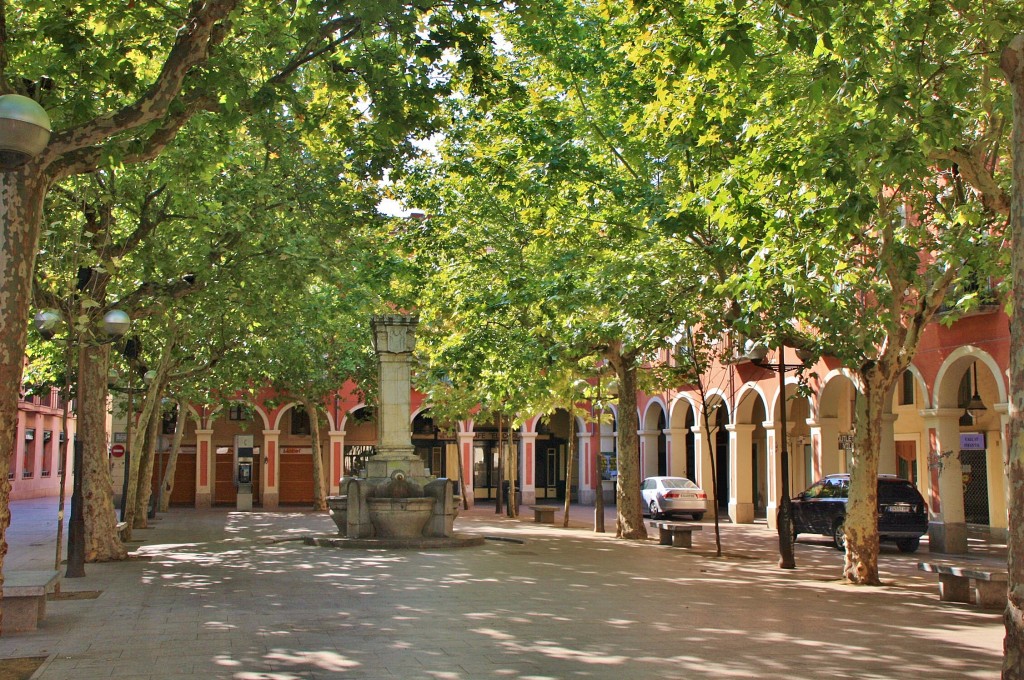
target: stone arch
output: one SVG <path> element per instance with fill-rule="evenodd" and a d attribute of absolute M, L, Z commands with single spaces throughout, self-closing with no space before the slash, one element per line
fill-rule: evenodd
<path fill-rule="evenodd" d="M 815 477 L 850 471 L 853 450 L 848 441 L 854 432 L 855 402 L 860 385 L 856 375 L 845 369 L 838 369 L 829 372 L 822 380 L 818 391 L 816 415 L 813 427 L 816 431 L 813 436 Z"/>
<path fill-rule="evenodd" d="M 951 352 L 937 372 L 932 400 L 936 408 L 956 408 L 957 391 L 959 387 L 959 381 L 973 363 L 982 364 L 987 370 L 991 380 L 986 380 L 979 370 L 979 387 L 984 394 L 980 395 L 990 404 L 1005 403 L 1008 399 L 1008 389 L 997 361 L 987 352 L 971 345 L 964 345 Z"/>
<path fill-rule="evenodd" d="M 734 411 L 734 423 L 731 428 L 730 451 L 732 463 L 731 495 L 729 513 L 734 522 L 741 523 L 767 518 L 769 494 L 768 490 L 769 478 L 768 431 L 766 427 L 768 398 L 760 384 L 755 383 L 744 386 L 737 395 Z"/>
<path fill-rule="evenodd" d="M 668 423 L 667 409 L 661 397 L 654 397 L 648 404 L 640 421 L 641 477 L 658 476 L 665 476 L 669 474 L 670 466 L 667 435 Z"/>
<path fill-rule="evenodd" d="M 684 393 L 679 395 L 673 400 L 669 420 L 669 427 L 671 435 L 670 475 L 687 477 L 692 480 L 696 475 L 696 448 L 695 435 L 693 429 L 696 424 L 697 406 L 690 393 Z"/>
<path fill-rule="evenodd" d="M 1008 397 L 1008 388 L 998 363 L 988 352 L 972 345 L 966 345 L 957 348 L 948 355 L 936 374 L 933 396 L 937 421 L 938 450 L 955 452 L 960 464 L 962 484 L 939 484 L 944 516 L 949 523 L 946 512 L 962 503 L 964 520 L 968 524 L 979 524 L 1002 528 L 1007 525 L 1006 482 L 1004 467 L 1006 440 L 1002 409 L 996 410 L 996 404 L 1005 404 Z M 978 397 L 983 407 L 979 409 L 969 408 Z M 955 523 L 959 511 L 955 510 L 950 515 Z"/>

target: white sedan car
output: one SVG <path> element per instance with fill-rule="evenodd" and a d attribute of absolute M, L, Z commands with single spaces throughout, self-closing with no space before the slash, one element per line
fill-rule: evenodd
<path fill-rule="evenodd" d="M 706 509 L 707 494 L 691 480 L 681 477 L 658 476 L 644 479 L 641 490 L 645 514 L 649 514 L 654 519 L 675 514 L 688 514 L 698 521 L 702 519 Z"/>

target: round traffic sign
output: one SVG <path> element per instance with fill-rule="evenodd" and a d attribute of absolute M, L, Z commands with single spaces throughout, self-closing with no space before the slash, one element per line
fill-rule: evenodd
<path fill-rule="evenodd" d="M 111 448 L 111 455 L 116 458 L 122 457 L 125 453 L 125 446 L 122 444 L 114 444 Z"/>

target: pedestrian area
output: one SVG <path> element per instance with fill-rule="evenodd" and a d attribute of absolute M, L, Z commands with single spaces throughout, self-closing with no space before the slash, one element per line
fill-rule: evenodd
<path fill-rule="evenodd" d="M 916 571 L 916 562 L 929 559 L 926 542 L 919 553 L 905 556 L 886 545 L 880 562 L 885 587 L 855 588 L 838 581 L 843 557 L 825 538 L 802 537 L 796 548 L 797 570 L 777 569 L 777 536 L 763 525 L 722 525 L 723 558 L 715 557 L 713 524 L 706 520 L 689 550 L 645 542 L 614 540 L 614 517 L 608 514 L 608 536 L 592 533 L 592 508 L 574 507 L 569 528 L 562 528 L 560 510 L 554 526 L 496 515 L 492 507 L 479 507 L 457 519 L 456 531 L 490 536 L 483 546 L 448 550 L 358 550 L 307 546 L 300 537 L 335 533 L 328 515 L 309 511 L 251 512 L 181 509 L 162 515 L 149 530 L 137 531 L 128 562 L 87 565 L 85 578 L 63 580 L 63 591 L 93 591 L 97 598 L 52 600 L 40 630 L 0 637 L 0 658 L 47 657 L 33 678 L 52 680 L 74 678 L 290 680 L 296 678 L 422 678 L 452 680 L 479 678 L 998 678 L 1003 636 L 1001 612 L 939 601 L 936 577 Z M 56 526 L 55 502 L 15 501 L 7 569 L 53 566 Z M 974 540 L 969 561 L 1005 565 L 1005 546 Z"/>

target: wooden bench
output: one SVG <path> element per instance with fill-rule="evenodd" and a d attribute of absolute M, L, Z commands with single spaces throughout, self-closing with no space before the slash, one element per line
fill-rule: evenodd
<path fill-rule="evenodd" d="M 40 621 L 45 618 L 46 600 L 47 593 L 60 581 L 60 573 L 55 570 L 28 570 L 24 571 L 14 571 L 4 574 L 3 590 L 1 603 L 3 615 L 2 627 L 4 633 L 36 630 Z"/>
<path fill-rule="evenodd" d="M 556 508 L 555 506 L 547 506 L 535 505 L 529 506 L 534 514 L 534 523 L 545 523 L 554 524 L 554 515 Z"/>
<path fill-rule="evenodd" d="M 692 547 L 692 532 L 703 530 L 700 525 L 678 522 L 656 521 L 651 521 L 649 526 L 659 529 L 659 541 L 661 545 L 669 545 L 676 547 L 688 548 Z"/>
<path fill-rule="evenodd" d="M 925 572 L 935 573 L 939 574 L 939 592 L 941 601 L 970 603 L 971 599 L 971 580 L 975 581 L 974 602 L 978 607 L 1003 609 L 1007 601 L 1008 575 L 1003 571 L 993 571 L 933 563 L 922 562 L 918 564 L 918 569 Z"/>

